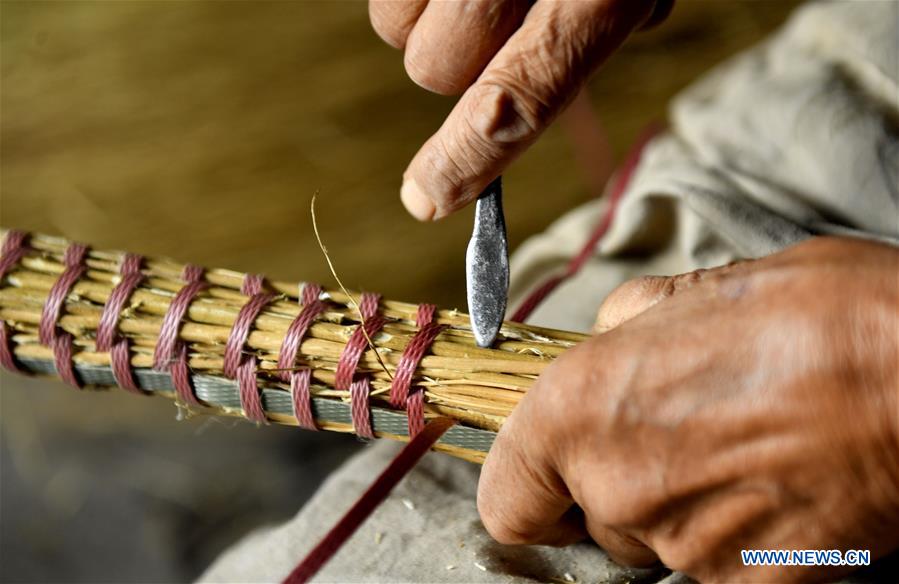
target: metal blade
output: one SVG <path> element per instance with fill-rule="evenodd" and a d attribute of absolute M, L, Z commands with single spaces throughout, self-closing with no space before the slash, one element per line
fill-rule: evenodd
<path fill-rule="evenodd" d="M 472 329 L 479 347 L 488 347 L 492 345 L 499 331 L 505 315 L 509 283 L 508 245 L 502 203 L 502 190 L 501 177 L 497 177 L 481 194 L 476 203 L 474 229 L 466 252 L 467 297 Z"/>

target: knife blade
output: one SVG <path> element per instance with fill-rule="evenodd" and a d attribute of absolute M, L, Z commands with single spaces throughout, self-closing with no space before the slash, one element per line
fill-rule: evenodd
<path fill-rule="evenodd" d="M 467 249 L 466 258 L 467 298 L 471 325 L 477 345 L 481 347 L 490 347 L 495 340 L 505 316 L 509 282 L 508 246 L 505 221 L 502 204 L 502 176 L 490 183 L 476 201 L 474 227 Z"/>

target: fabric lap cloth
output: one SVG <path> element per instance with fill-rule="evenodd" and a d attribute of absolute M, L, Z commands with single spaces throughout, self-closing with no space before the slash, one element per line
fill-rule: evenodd
<path fill-rule="evenodd" d="M 899 119 L 899 2 L 868 3 L 861 11 L 848 2 L 815 3 L 802 8 L 772 39 L 716 68 L 675 99 L 671 109 L 672 130 L 649 144 L 622 200 L 614 224 L 579 274 L 559 286 L 528 322 L 563 329 L 589 331 L 602 299 L 625 279 L 647 274 L 673 274 L 769 254 L 817 234 L 843 234 L 899 244 L 899 131 L 892 120 Z M 557 549 L 541 547 L 512 548 L 493 543 L 478 520 L 475 499 L 479 467 L 433 452 L 413 471 L 315 579 L 324 582 L 381 582 L 678 581 L 683 577 L 663 571 L 634 571 L 615 566 L 599 548 L 588 543 Z M 335 473 L 295 517 L 283 525 L 254 532 L 223 554 L 200 579 L 207 582 L 278 581 L 286 575 L 395 454 L 398 445 L 373 444 Z M 592 202 L 563 216 L 544 233 L 529 240 L 513 256 L 510 306 L 514 308 L 531 289 L 564 269 L 565 263 L 577 253 L 603 211 L 605 202 Z"/>

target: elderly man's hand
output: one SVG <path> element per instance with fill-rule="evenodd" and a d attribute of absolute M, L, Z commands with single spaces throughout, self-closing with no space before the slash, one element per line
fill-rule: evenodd
<path fill-rule="evenodd" d="M 600 311 L 597 328 L 604 332 L 567 353 L 550 366 L 505 423 L 487 459 L 479 486 L 478 507 L 487 530 L 500 542 L 565 544 L 588 534 L 623 564 L 646 565 L 658 561 L 702 580 L 790 580 L 822 577 L 821 567 L 743 567 L 740 549 L 869 549 L 875 558 L 899 546 L 899 249 L 848 239 L 820 238 L 767 258 L 671 278 L 646 278 L 627 283 L 611 295 Z M 853 568 L 826 568 L 828 577 Z"/>
<path fill-rule="evenodd" d="M 585 0 L 569 1 L 541 0 L 369 0 L 371 22 L 380 36 L 393 47 L 405 49 L 405 70 L 416 83 L 432 91 L 448 94 L 465 93 L 438 132 L 424 144 L 405 172 L 400 196 L 411 214 L 422 221 L 443 217 L 472 201 L 515 158 L 532 144 L 562 109 L 572 100 L 591 73 L 638 27 L 654 24 L 668 15 L 674 0 Z"/>

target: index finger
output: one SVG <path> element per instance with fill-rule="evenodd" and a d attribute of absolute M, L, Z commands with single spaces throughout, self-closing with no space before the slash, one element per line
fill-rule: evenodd
<path fill-rule="evenodd" d="M 574 2 L 557 2 L 539 0 L 528 13 L 522 25 L 490 62 L 474 84 L 465 92 L 437 133 L 428 140 L 415 156 L 405 172 L 401 196 L 409 212 L 421 220 L 439 219 L 464 206 L 471 201 L 518 156 L 535 141 L 580 89 L 588 77 L 627 36 L 646 19 L 654 3 L 650 0 L 589 0 Z"/>
<path fill-rule="evenodd" d="M 428 0 L 369 0 L 369 16 L 373 29 L 384 41 L 395 48 L 400 49 L 404 48 L 408 37 L 415 25 L 417 20 L 428 4 Z"/>

